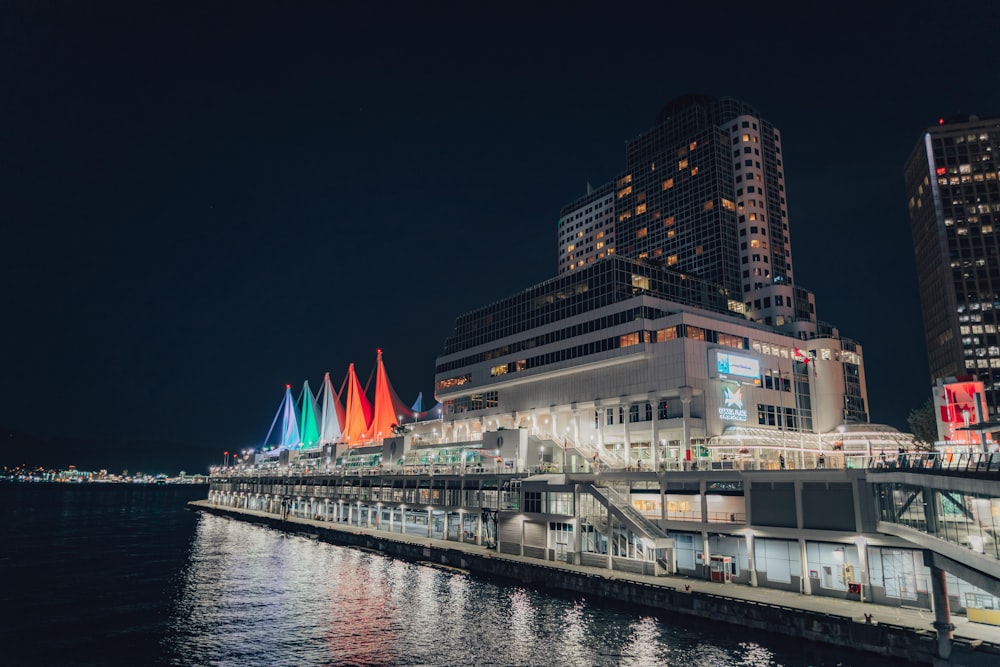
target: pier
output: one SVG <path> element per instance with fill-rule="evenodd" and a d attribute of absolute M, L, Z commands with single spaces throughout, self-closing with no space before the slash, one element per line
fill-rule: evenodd
<path fill-rule="evenodd" d="M 995 665 L 1000 658 L 1000 627 L 969 601 L 994 595 L 997 587 L 995 545 L 968 538 L 992 534 L 976 504 L 991 504 L 998 474 L 990 457 L 961 469 L 916 457 L 887 466 L 877 461 L 862 469 L 573 473 L 409 471 L 357 470 L 355 474 L 297 470 L 230 471 L 214 475 L 208 500 L 193 504 L 196 508 L 343 545 L 550 589 L 715 622 L 722 622 L 875 653 L 920 664 L 951 665 Z M 971 508 L 960 518 L 933 513 L 943 503 Z M 687 513 L 671 513 L 678 495 L 698 499 Z M 913 570 L 907 582 L 887 569 L 901 564 Z M 655 518 L 640 511 L 651 502 L 655 507 Z"/>

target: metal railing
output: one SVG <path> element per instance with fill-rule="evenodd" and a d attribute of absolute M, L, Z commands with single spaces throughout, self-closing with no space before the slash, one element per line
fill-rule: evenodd
<path fill-rule="evenodd" d="M 925 473 L 963 474 L 981 474 L 1000 477 L 1000 452 L 984 453 L 960 453 L 952 456 L 935 450 L 927 452 L 911 452 L 899 453 L 894 456 L 880 456 L 870 458 L 867 463 L 868 470 L 885 472 L 900 471 L 911 471 Z"/>
<path fill-rule="evenodd" d="M 636 525 L 646 532 L 646 536 L 652 538 L 667 537 L 667 534 L 658 525 L 654 523 L 633 507 L 624 497 L 611 487 L 604 486 L 600 487 L 596 486 L 592 486 L 596 494 L 600 495 L 611 505 L 618 509 L 621 513 L 625 515 Z"/>

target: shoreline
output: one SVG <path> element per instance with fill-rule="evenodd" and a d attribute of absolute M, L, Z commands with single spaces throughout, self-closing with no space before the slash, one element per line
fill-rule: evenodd
<path fill-rule="evenodd" d="M 260 511 L 216 506 L 208 500 L 189 501 L 188 508 L 262 525 L 293 534 L 304 534 L 336 545 L 353 547 L 415 562 L 540 587 L 572 595 L 583 595 L 614 603 L 644 607 L 652 612 L 738 626 L 925 665 L 977 667 L 1000 664 L 1000 643 L 997 629 L 959 619 L 954 635 L 950 659 L 937 657 L 938 641 L 931 625 L 935 618 L 925 610 L 882 606 L 769 589 L 737 586 L 678 576 L 648 576 L 531 558 L 497 552 L 478 545 L 392 533 L 355 526 L 290 517 L 286 519 Z M 874 616 L 871 625 L 865 622 L 865 613 Z"/>

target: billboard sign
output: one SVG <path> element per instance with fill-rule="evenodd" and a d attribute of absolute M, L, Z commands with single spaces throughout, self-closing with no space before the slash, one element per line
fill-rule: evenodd
<path fill-rule="evenodd" d="M 759 383 L 761 374 L 760 361 L 752 357 L 716 350 L 712 350 L 715 357 L 713 367 L 716 376 L 724 378 L 740 378 L 752 381 L 755 385 Z"/>

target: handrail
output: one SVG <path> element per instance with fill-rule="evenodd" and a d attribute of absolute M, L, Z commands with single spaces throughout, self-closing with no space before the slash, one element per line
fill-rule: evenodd
<path fill-rule="evenodd" d="M 664 537 L 668 537 L 665 531 L 639 512 L 626 501 L 617 491 L 610 487 L 605 486 L 599 487 L 595 485 L 592 487 L 598 495 L 603 496 L 608 503 L 613 505 L 621 512 L 627 516 L 632 521 L 646 532 L 647 536 L 653 538 Z"/>
<path fill-rule="evenodd" d="M 961 452 L 956 455 L 949 455 L 936 450 L 925 452 L 900 452 L 894 457 L 879 456 L 870 458 L 867 463 L 867 468 L 875 472 L 916 471 L 927 473 L 938 472 L 995 475 L 1000 475 L 1000 452 Z"/>

